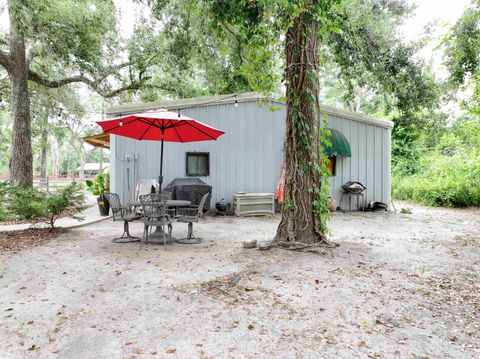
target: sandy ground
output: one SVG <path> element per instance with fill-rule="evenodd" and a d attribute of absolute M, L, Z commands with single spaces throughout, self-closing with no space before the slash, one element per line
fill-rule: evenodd
<path fill-rule="evenodd" d="M 122 224 L 106 221 L 75 229 L 45 245 L 14 254 L 0 254 L 0 358 L 320 358 L 479 358 L 480 352 L 480 210 L 454 210 L 413 207 L 413 214 L 373 213 L 334 214 L 331 222 L 332 239 L 341 245 L 326 255 L 273 250 L 266 252 L 241 248 L 241 241 L 249 239 L 267 240 L 273 236 L 279 218 L 207 218 L 194 229 L 205 241 L 199 245 L 175 244 L 164 249 L 162 245 L 114 244 L 109 240 L 121 232 Z M 180 236 L 186 232 L 186 224 L 175 224 L 174 234 Z M 132 233 L 141 234 L 141 224 L 134 224 Z"/>

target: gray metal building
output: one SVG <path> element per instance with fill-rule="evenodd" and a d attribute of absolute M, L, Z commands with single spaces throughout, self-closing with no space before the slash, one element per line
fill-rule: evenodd
<path fill-rule="evenodd" d="M 176 111 L 226 132 L 216 141 L 211 141 L 192 143 L 165 143 L 164 162 L 164 184 L 177 177 L 187 177 L 187 154 L 192 158 L 203 156 L 201 161 L 208 161 L 208 175 L 199 178 L 213 186 L 212 203 L 223 198 L 232 201 L 232 196 L 236 191 L 255 192 L 274 192 L 280 176 L 283 159 L 283 142 L 285 130 L 285 107 L 283 103 L 265 99 L 254 93 L 205 97 L 174 101 L 116 106 L 107 110 L 108 118 L 163 108 L 167 108 Z M 367 201 L 379 201 L 390 204 L 391 200 L 391 130 L 394 124 L 389 121 L 370 118 L 365 116 L 329 107 L 323 106 L 322 111 L 328 115 L 328 127 L 341 132 L 351 145 L 351 157 L 338 157 L 336 161 L 335 176 L 330 177 L 330 188 L 331 194 L 339 204 L 342 191 L 340 186 L 348 181 L 359 181 L 368 188 L 365 192 Z M 133 200 L 135 192 L 135 186 L 139 179 L 158 179 L 160 156 L 160 142 L 140 141 L 112 135 L 110 139 L 111 191 L 119 193 L 124 201 Z"/>

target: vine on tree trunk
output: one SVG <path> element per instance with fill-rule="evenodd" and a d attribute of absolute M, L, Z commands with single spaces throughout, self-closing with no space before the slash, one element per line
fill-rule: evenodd
<path fill-rule="evenodd" d="M 303 12 L 294 21 L 286 33 L 286 63 L 287 96 L 286 135 L 284 147 L 286 167 L 285 188 L 285 200 L 282 209 L 282 218 L 275 237 L 270 245 L 293 249 L 310 249 L 327 244 L 328 224 L 329 217 L 328 204 L 328 172 L 327 167 L 328 159 L 324 153 L 321 144 L 328 143 L 329 131 L 322 128 L 320 115 L 319 94 L 318 22 L 315 17 L 307 12 Z"/>

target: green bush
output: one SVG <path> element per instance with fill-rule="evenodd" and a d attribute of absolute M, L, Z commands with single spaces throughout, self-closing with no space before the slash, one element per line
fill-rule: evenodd
<path fill-rule="evenodd" d="M 5 207 L 6 205 L 6 194 L 8 187 L 8 182 L 3 181 L 1 182 L 0 183 L 0 221 L 4 221 L 10 219 L 7 211 Z"/>
<path fill-rule="evenodd" d="M 43 203 L 45 199 L 46 194 L 33 188 L 27 188 L 11 185 L 6 190 L 6 211 L 10 213 L 16 219 L 29 220 L 41 217 L 44 211 Z"/>
<path fill-rule="evenodd" d="M 13 185 L 7 182 L 2 182 L 0 185 L 0 197 L 1 201 L 0 210 L 0 220 L 18 219 L 41 222 L 46 222 L 52 229 L 58 218 L 64 215 L 80 219 L 76 214 L 83 209 L 85 202 L 85 196 L 83 190 L 83 186 L 79 183 L 74 182 L 55 193 L 45 193 L 33 188 L 26 188 Z"/>
<path fill-rule="evenodd" d="M 51 228 L 54 228 L 55 221 L 61 216 L 66 215 L 76 219 L 83 219 L 75 214 L 82 210 L 85 204 L 85 194 L 84 196 L 82 185 L 76 182 L 72 182 L 70 185 L 60 190 L 55 194 L 51 194 L 47 195 L 44 201 L 44 218 Z"/>
<path fill-rule="evenodd" d="M 424 159 L 425 169 L 419 173 L 409 176 L 402 176 L 396 173 L 393 178 L 393 194 L 394 198 L 406 200 L 412 200 L 424 204 L 432 206 L 457 207 L 480 206 L 480 157 L 472 154 L 458 154 L 451 156 L 440 155 L 435 153 L 428 156 Z"/>

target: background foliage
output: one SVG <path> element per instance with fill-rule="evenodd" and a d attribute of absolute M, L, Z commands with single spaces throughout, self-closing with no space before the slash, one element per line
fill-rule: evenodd
<path fill-rule="evenodd" d="M 448 34 L 444 38 L 445 55 L 444 62 L 450 74 L 441 86 L 444 103 L 456 103 L 463 111 L 463 115 L 457 116 L 444 112 L 437 111 L 420 113 L 426 126 L 418 127 L 406 127 L 396 123 L 394 142 L 393 194 L 396 198 L 412 200 L 428 205 L 454 207 L 480 206 L 480 104 L 479 100 L 480 86 L 480 1 L 476 0 L 467 8 Z"/>

